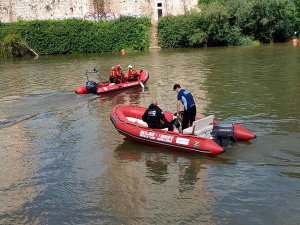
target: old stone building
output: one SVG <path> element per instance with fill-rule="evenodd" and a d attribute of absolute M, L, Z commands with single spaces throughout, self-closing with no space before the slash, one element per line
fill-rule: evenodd
<path fill-rule="evenodd" d="M 110 19 L 117 18 L 122 15 L 133 16 L 150 16 L 153 22 L 158 20 L 159 17 L 167 15 L 174 15 L 183 14 L 188 11 L 197 6 L 197 0 L 0 0 L 0 22 L 11 22 L 19 20 L 46 19 L 55 19 L 78 18 L 93 20 L 100 19 Z"/>

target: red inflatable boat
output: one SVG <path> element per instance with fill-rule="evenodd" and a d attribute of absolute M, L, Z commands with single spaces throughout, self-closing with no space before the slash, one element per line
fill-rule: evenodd
<path fill-rule="evenodd" d="M 216 155 L 224 152 L 224 148 L 228 146 L 230 140 L 243 141 L 254 139 L 256 136 L 250 131 L 245 128 L 241 125 L 236 123 L 224 123 L 215 121 L 213 115 L 203 118 L 196 118 L 196 120 L 191 127 L 184 129 L 180 134 L 175 126 L 173 131 L 169 131 L 166 129 L 154 129 L 148 128 L 147 124 L 142 120 L 142 116 L 146 109 L 147 108 L 124 105 L 120 105 L 112 110 L 110 118 L 117 131 L 126 137 L 135 141 L 148 144 L 169 148 L 175 150 L 183 151 L 193 153 L 202 153 L 210 155 Z M 170 112 L 164 112 L 165 115 L 168 121 L 172 121 L 174 115 Z"/>
<path fill-rule="evenodd" d="M 143 70 L 144 71 L 140 71 L 139 76 L 139 80 L 135 81 L 129 81 L 122 83 L 117 84 L 113 83 L 108 82 L 110 81 L 99 83 L 94 82 L 96 81 L 91 81 L 87 80 L 86 85 L 79 86 L 81 87 L 76 88 L 75 93 L 80 94 L 105 94 L 123 90 L 131 88 L 140 87 L 140 86 L 144 87 L 144 84 L 148 81 L 149 77 L 149 73 L 148 72 Z"/>

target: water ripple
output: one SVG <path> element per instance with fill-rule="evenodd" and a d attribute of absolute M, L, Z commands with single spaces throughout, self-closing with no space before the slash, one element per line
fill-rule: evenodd
<path fill-rule="evenodd" d="M 300 218 L 299 162 L 299 70 L 299 50 L 284 44 L 257 47 L 159 50 L 139 53 L 129 53 L 124 57 L 112 54 L 95 54 L 41 57 L 37 60 L 7 60 L 0 63 L 0 155 L 1 159 L 0 188 L 0 211 L 0 224 L 279 224 L 297 224 Z M 259 136 L 254 141 L 236 143 L 225 153 L 217 157 L 209 157 L 185 154 L 136 143 L 125 138 L 116 132 L 109 119 L 110 112 L 117 104 L 127 104 L 147 106 L 155 98 L 164 110 L 175 111 L 176 95 L 172 88 L 175 82 L 191 90 L 197 103 L 197 115 L 215 115 L 216 119 L 240 122 Z M 131 63 L 137 68 L 144 68 L 150 72 L 150 78 L 144 90 L 129 90 L 115 95 L 99 96 L 90 95 L 80 96 L 74 94 L 74 89 L 85 82 L 84 69 L 96 67 L 101 69 L 100 79 L 106 79 L 109 67 L 121 62 L 124 68 Z"/>

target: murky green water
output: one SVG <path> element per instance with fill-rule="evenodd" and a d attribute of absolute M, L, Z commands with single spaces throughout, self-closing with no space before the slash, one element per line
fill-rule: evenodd
<path fill-rule="evenodd" d="M 50 56 L 29 60 L 12 60 L 0 61 L 0 219 L 0 224 L 238 224 L 299 224 L 300 218 L 300 71 L 300 48 L 285 44 L 255 47 L 154 51 L 143 53 L 132 53 L 122 57 L 118 55 L 86 55 Z M 191 90 L 197 102 L 198 114 L 207 115 L 214 113 L 217 119 L 226 119 L 238 121 L 257 134 L 258 138 L 250 142 L 234 144 L 229 151 L 215 158 L 179 153 L 140 144 L 125 139 L 117 133 L 109 120 L 109 115 L 113 107 L 119 104 L 148 105 L 152 99 L 157 99 L 162 109 L 174 111 L 176 98 L 172 89 L 174 81 Z M 138 68 L 144 68 L 150 72 L 150 79 L 144 91 L 134 90 L 110 96 L 100 97 L 90 95 L 78 96 L 72 91 L 80 84 L 85 82 L 84 70 L 93 67 L 101 68 L 103 80 L 111 65 L 121 63 L 125 66 L 132 64 Z"/>

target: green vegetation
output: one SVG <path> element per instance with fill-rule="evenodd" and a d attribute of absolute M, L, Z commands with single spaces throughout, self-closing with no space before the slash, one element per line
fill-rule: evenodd
<path fill-rule="evenodd" d="M 202 12 L 195 12 L 182 16 L 170 16 L 161 18 L 158 25 L 159 45 L 164 48 L 173 47 L 189 47 L 212 46 L 237 45 L 247 45 L 256 44 L 260 42 L 265 43 L 286 41 L 293 36 L 295 30 L 298 30 L 300 26 L 299 12 L 300 8 L 300 0 L 209 0 L 200 0 L 199 6 Z"/>
<path fill-rule="evenodd" d="M 150 38 L 150 27 L 151 23 L 149 18 L 120 17 L 122 18 L 112 21 L 97 21 L 95 22 L 77 19 L 71 19 L 55 21 L 51 20 L 35 21 L 21 21 L 6 24 L 0 23 L 0 40 L 7 35 L 16 34 L 23 38 L 28 44 L 32 48 L 36 51 L 43 54 L 55 54 L 78 53 L 107 52 L 118 51 L 123 48 L 127 50 L 139 50 L 147 48 L 149 46 Z"/>
<path fill-rule="evenodd" d="M 173 47 L 190 47 L 213 46 L 240 45 L 257 45 L 260 43 L 266 43 L 286 41 L 292 37 L 295 31 L 299 31 L 300 27 L 300 0 L 199 0 L 200 12 L 194 12 L 181 16 L 169 16 L 161 18 L 158 24 L 158 35 L 159 45 L 164 48 Z M 149 47 L 150 37 L 150 29 L 151 23 L 149 18 L 120 17 L 120 19 L 109 21 L 88 21 L 79 19 L 31 21 L 20 21 L 12 23 L 0 23 L 0 56 L 4 57 L 17 56 L 24 54 L 23 50 L 21 46 L 26 43 L 33 49 L 41 54 L 91 53 L 96 52 L 106 52 L 119 51 L 123 48 L 127 50 L 141 50 Z"/>
<path fill-rule="evenodd" d="M 20 35 L 14 34 L 10 34 L 6 36 L 0 41 L 0 58 L 5 58 L 14 56 L 15 57 L 19 57 L 24 56 L 28 54 L 28 49 L 23 46 L 26 45 L 26 42 L 22 39 Z"/>

